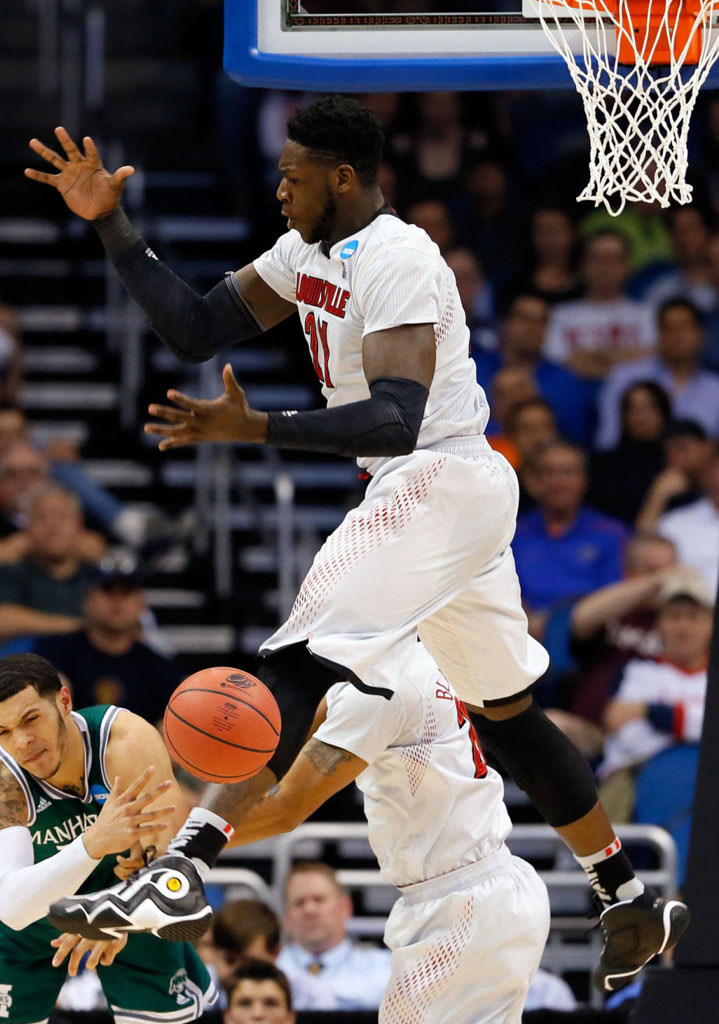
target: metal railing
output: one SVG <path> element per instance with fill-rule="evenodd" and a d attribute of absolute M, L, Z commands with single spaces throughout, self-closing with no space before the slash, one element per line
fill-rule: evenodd
<path fill-rule="evenodd" d="M 586 916 L 588 901 L 588 885 L 585 873 L 567 854 L 567 848 L 556 832 L 547 825 L 515 825 L 506 843 L 512 852 L 530 861 L 539 858 L 545 862 L 548 850 L 559 861 L 561 866 L 537 870 L 552 898 L 572 893 L 579 897 L 578 904 L 584 908 L 574 913 L 553 914 L 550 933 L 541 963 L 546 969 L 559 973 L 570 971 L 591 972 L 597 964 L 601 946 L 601 935 L 598 929 L 592 929 Z M 283 884 L 293 860 L 307 856 L 307 844 L 311 843 L 312 857 L 322 857 L 322 845 L 364 841 L 367 858 L 373 857 L 368 840 L 367 823 L 311 823 L 300 826 L 291 833 L 275 837 L 269 850 L 265 841 L 262 852 L 271 859 L 271 881 L 269 888 L 260 875 L 245 868 L 221 865 L 210 872 L 209 881 L 223 886 L 242 885 L 280 910 Z M 642 881 L 668 896 L 676 894 L 678 874 L 677 850 L 673 839 L 665 830 L 653 825 L 624 824 L 616 826 L 616 831 L 625 846 L 648 848 L 658 864 L 655 868 L 636 872 Z M 365 893 L 369 890 L 384 891 L 387 905 L 399 892 L 382 878 L 377 868 L 338 868 L 337 879 L 351 891 Z M 352 917 L 348 925 L 350 934 L 378 939 L 383 934 L 387 911 Z M 590 999 L 592 1005 L 602 1006 L 600 993 L 592 992 Z"/>

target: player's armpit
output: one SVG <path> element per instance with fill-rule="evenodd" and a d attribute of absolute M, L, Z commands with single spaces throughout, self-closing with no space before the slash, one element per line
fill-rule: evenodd
<path fill-rule="evenodd" d="M 365 761 L 343 749 L 323 742 L 313 736 L 304 747 L 273 794 L 265 798 L 251 810 L 237 829 L 228 846 L 242 845 L 290 831 L 302 823 L 330 797 L 353 781 L 368 766 Z"/>
<path fill-rule="evenodd" d="M 257 272 L 251 263 L 232 274 L 234 285 L 242 300 L 262 327 L 267 330 L 297 311 L 296 305 L 284 299 L 267 284 Z"/>
<path fill-rule="evenodd" d="M 28 804 L 23 790 L 16 778 L 6 765 L 0 761 L 0 829 L 13 826 L 26 826 L 28 821 Z"/>

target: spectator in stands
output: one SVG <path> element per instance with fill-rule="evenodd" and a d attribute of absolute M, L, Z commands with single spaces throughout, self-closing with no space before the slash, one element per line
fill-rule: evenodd
<path fill-rule="evenodd" d="M 27 555 L 30 543 L 29 536 L 24 528 L 26 524 L 26 507 L 28 498 L 39 486 L 51 484 L 48 462 L 43 455 L 24 440 L 10 443 L 0 460 L 0 563 L 15 562 Z M 84 560 L 92 561 L 102 556 L 106 543 L 100 535 L 83 527 L 78 538 L 78 552 Z M 8 417 L 7 411 L 0 411 L 0 430 Z"/>
<path fill-rule="evenodd" d="M 546 611 L 559 600 L 581 596 L 620 579 L 624 544 L 628 536 L 627 528 L 619 521 L 596 512 L 583 504 L 588 484 L 586 460 L 583 450 L 567 442 L 559 441 L 548 444 L 537 460 L 538 509 L 519 516 L 513 547 L 523 598 L 532 612 Z"/>
<path fill-rule="evenodd" d="M 662 641 L 657 659 L 630 661 L 623 672 L 616 695 L 605 710 L 605 721 L 608 732 L 599 776 L 603 781 L 601 796 L 612 821 L 628 821 L 631 816 L 634 795 L 633 780 L 637 766 L 676 742 L 698 742 L 701 736 L 707 681 L 707 667 L 712 629 L 712 597 L 701 580 L 684 575 L 667 581 L 659 595 L 658 630 Z"/>
<path fill-rule="evenodd" d="M 32 638 L 43 635 L 75 631 L 81 627 L 85 589 L 94 571 L 94 565 L 84 560 L 79 553 L 82 523 L 79 504 L 75 496 L 53 484 L 41 487 L 30 496 L 27 511 L 28 552 L 18 563 L 0 565 L 0 640 L 6 644 L 1 654 L 30 649 Z"/>
<path fill-rule="evenodd" d="M 551 609 L 545 620 L 543 640 L 550 654 L 551 674 L 543 684 L 540 693 L 541 702 L 553 709 L 549 714 L 558 726 L 570 736 L 591 761 L 598 757 L 603 743 L 603 716 L 618 675 L 629 660 L 657 656 L 660 642 L 657 627 L 657 595 L 668 577 L 677 575 L 677 559 L 675 545 L 658 534 L 635 534 L 628 542 L 625 551 L 622 580 L 599 589 L 579 599 L 560 602 Z"/>
<path fill-rule="evenodd" d="M 517 454 L 517 463 L 516 468 L 520 486 L 520 499 L 519 510 L 523 512 L 535 507 L 537 491 L 537 459 L 546 446 L 559 438 L 555 416 L 549 404 L 540 398 L 531 398 L 514 406 L 509 413 L 507 423 L 507 435 Z"/>
<path fill-rule="evenodd" d="M 719 372 L 719 232 L 712 233 L 707 242 L 707 255 L 712 286 L 714 293 L 714 302 L 706 314 L 704 347 L 702 353 L 702 363 L 704 367 Z"/>
<path fill-rule="evenodd" d="M 557 206 L 541 205 L 532 212 L 530 224 L 530 236 L 528 250 L 528 264 L 508 286 L 507 292 L 510 299 L 518 295 L 535 295 L 541 298 L 549 305 L 579 298 L 581 293 L 577 265 L 577 252 L 578 248 L 576 228 L 573 220 L 566 210 Z"/>
<path fill-rule="evenodd" d="M 379 1006 L 390 976 L 390 950 L 357 945 L 347 936 L 346 925 L 353 911 L 349 894 L 338 882 L 332 868 L 320 862 L 294 864 L 286 879 L 284 891 L 284 924 L 291 941 L 281 949 L 277 962 L 279 967 L 304 971 L 319 977 L 335 997 L 339 1009 L 373 1009 Z"/>
<path fill-rule="evenodd" d="M 697 570 L 712 594 L 716 593 L 719 574 L 719 452 L 715 447 L 699 478 L 703 494 L 698 500 L 669 512 L 660 517 L 657 523 L 657 531 L 675 544 L 680 562 Z"/>
<path fill-rule="evenodd" d="M 605 230 L 587 239 L 584 244 L 581 266 L 583 294 L 580 299 L 557 304 L 552 310 L 545 345 L 545 356 L 566 366 L 581 376 L 594 380 L 602 380 L 615 365 L 636 359 L 649 353 L 654 345 L 654 327 L 652 315 L 647 307 L 627 297 L 626 287 L 630 272 L 629 247 L 625 237 L 618 231 Z"/>
<path fill-rule="evenodd" d="M 142 615 L 147 608 L 135 560 L 126 556 L 104 558 L 88 579 L 83 602 L 84 625 L 82 629 L 65 634 L 38 637 L 32 649 L 47 658 L 67 679 L 72 690 L 75 707 L 82 707 L 100 704 L 116 704 L 127 708 L 154 724 L 161 722 L 169 697 L 183 677 L 178 665 L 170 658 L 154 650 L 142 641 Z"/>
<path fill-rule="evenodd" d="M 519 455 L 509 435 L 509 420 L 514 408 L 537 396 L 536 385 L 530 373 L 521 366 L 503 366 L 497 371 L 490 383 L 490 391 L 491 415 L 486 431 L 489 442 L 495 450 L 500 451 L 515 469 L 519 464 Z"/>
<path fill-rule="evenodd" d="M 446 204 L 440 200 L 432 199 L 421 199 L 408 206 L 406 219 L 410 223 L 414 224 L 424 230 L 437 245 L 443 254 L 450 250 L 454 244 L 454 227 Z"/>
<path fill-rule="evenodd" d="M 479 352 L 496 349 L 498 342 L 495 328 L 493 304 L 493 289 L 485 277 L 480 263 L 469 248 L 456 248 L 445 253 L 445 260 L 454 274 L 461 302 L 466 316 L 470 337 L 471 348 Z"/>
<path fill-rule="evenodd" d="M 516 197 L 511 195 L 511 183 L 505 164 L 498 154 L 488 150 L 468 162 L 462 181 L 462 187 L 453 198 L 451 209 L 457 229 L 457 243 L 471 248 L 477 255 L 493 283 L 496 287 L 504 286 L 515 273 L 517 225 L 522 211 Z"/>
<path fill-rule="evenodd" d="M 709 227 L 706 216 L 697 205 L 671 208 L 668 212 L 668 221 L 670 228 L 674 253 L 677 265 L 673 268 L 666 268 L 642 294 L 643 301 L 656 310 L 669 299 L 684 298 L 695 304 L 704 314 L 708 314 L 716 303 L 716 293 L 708 257 Z"/>
<path fill-rule="evenodd" d="M 94 480 L 82 463 L 75 445 L 65 439 L 53 439 L 41 453 L 31 445 L 29 425 L 23 411 L 14 404 L 0 404 L 0 474 L 5 459 L 13 448 L 12 468 L 7 475 L 18 475 L 16 480 L 0 481 L 0 538 L 20 528 L 19 504 L 27 490 L 41 480 L 53 478 L 56 483 L 77 495 L 81 502 L 85 516 L 91 517 L 100 529 L 115 539 L 134 548 L 147 555 L 180 539 L 185 527 L 184 522 L 174 522 L 158 512 L 128 505 Z M 85 538 L 87 557 L 97 557 L 101 552 L 96 534 Z M 12 546 L 6 546 L 9 552 L 13 552 Z"/>
<path fill-rule="evenodd" d="M 714 445 L 707 437 L 703 427 L 691 419 L 670 420 L 665 430 L 663 447 L 664 451 L 665 467 L 655 478 L 648 490 L 636 518 L 636 528 L 640 530 L 654 530 L 660 517 L 667 512 L 691 503 L 702 497 L 701 478 L 711 458 Z"/>
<path fill-rule="evenodd" d="M 593 427 L 593 389 L 565 367 L 547 359 L 544 353 L 544 342 L 549 316 L 549 308 L 546 302 L 538 296 L 522 294 L 513 299 L 501 328 L 499 349 L 492 351 L 480 351 L 473 348 L 472 355 L 477 365 L 477 379 L 488 395 L 493 416 L 491 380 L 501 367 L 519 367 L 530 373 L 535 383 L 538 394 L 550 404 L 557 419 L 560 433 L 578 443 L 588 443 Z"/>
<path fill-rule="evenodd" d="M 604 230 L 619 231 L 627 240 L 629 245 L 630 265 L 633 272 L 654 265 L 671 265 L 674 258 L 671 238 L 663 211 L 657 202 L 628 202 L 620 215 L 615 217 L 603 208 L 597 210 L 584 217 L 580 225 L 580 234 L 586 239 Z"/>
<path fill-rule="evenodd" d="M 225 903 L 214 916 L 211 930 L 214 968 L 217 980 L 226 990 L 236 969 L 250 958 L 276 963 L 280 950 L 281 926 L 279 918 L 267 904 L 258 899 L 238 899 Z M 298 1010 L 330 1010 L 338 1008 L 338 1002 L 328 985 L 324 984 L 322 976 L 316 976 L 293 964 L 285 964 L 283 970 L 290 984 L 293 1006 Z"/>
<path fill-rule="evenodd" d="M 658 342 L 655 356 L 615 368 L 606 380 L 599 397 L 599 421 L 596 442 L 597 448 L 610 448 L 618 443 L 620 432 L 620 397 L 630 385 L 640 380 L 651 380 L 661 385 L 671 398 L 673 416 L 679 418 L 692 418 L 702 425 L 710 437 L 719 438 L 719 375 L 701 368 L 700 361 L 703 344 L 703 324 L 701 312 L 687 300 L 677 299 L 666 302 L 658 311 Z"/>
<path fill-rule="evenodd" d="M 296 1018 L 293 1008 L 291 991 L 287 979 L 281 970 L 264 960 L 250 960 L 237 969 L 232 979 L 228 996 L 229 1004 L 223 1015 L 223 1024 L 295 1024 Z"/>
<path fill-rule="evenodd" d="M 671 404 L 668 396 L 662 387 L 653 381 L 639 381 L 628 388 L 621 397 L 621 434 L 618 445 L 611 449 L 596 453 L 591 463 L 589 500 L 596 508 L 623 521 L 629 526 L 633 524 L 650 488 L 665 467 L 665 451 L 663 443 L 671 416 Z M 651 529 L 654 524 L 646 524 L 644 528 Z"/>

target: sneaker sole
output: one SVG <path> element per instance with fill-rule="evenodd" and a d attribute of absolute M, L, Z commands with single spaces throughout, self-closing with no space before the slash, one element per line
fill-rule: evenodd
<path fill-rule="evenodd" d="M 643 968 L 651 960 L 656 956 L 673 947 L 682 937 L 690 922 L 690 913 L 686 905 L 678 901 L 668 901 L 663 912 L 664 934 L 664 940 L 660 948 L 632 970 L 615 974 L 605 973 L 599 969 L 593 974 L 593 980 L 596 988 L 603 992 L 617 992 L 632 980 Z"/>
<path fill-rule="evenodd" d="M 95 941 L 121 938 L 125 934 L 153 934 L 162 939 L 170 941 L 194 941 L 203 935 L 209 928 L 212 920 L 212 909 L 208 906 L 203 914 L 195 918 L 173 922 L 156 928 L 136 929 L 128 926 L 128 922 L 119 915 L 116 924 L 107 923 L 102 927 L 90 921 L 80 912 L 76 917 L 64 912 L 57 914 L 50 913 L 48 917 L 50 924 L 60 932 L 78 934 L 87 939 Z"/>

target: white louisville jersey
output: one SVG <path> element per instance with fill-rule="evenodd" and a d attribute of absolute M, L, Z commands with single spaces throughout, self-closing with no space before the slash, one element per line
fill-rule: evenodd
<path fill-rule="evenodd" d="M 469 356 L 469 334 L 453 273 L 425 231 L 402 221 L 386 207 L 365 228 L 325 249 L 322 243 L 306 244 L 294 228 L 281 236 L 273 247 L 253 262 L 258 275 L 277 293 L 297 306 L 315 371 L 329 407 L 369 398 L 370 392 L 362 367 L 362 344 L 364 335 L 398 326 L 425 323 L 434 324 L 436 345 L 436 367 L 416 447 L 434 447 L 447 439 L 475 437 L 483 432 L 490 411 L 483 391 L 477 383 L 475 365 Z M 374 474 L 384 459 L 368 457 L 357 461 Z"/>
<path fill-rule="evenodd" d="M 350 752 L 369 764 L 355 782 L 363 794 L 370 843 L 378 861 L 382 877 L 392 884 L 402 886 L 431 879 L 477 861 L 500 849 L 512 826 L 503 799 L 503 784 L 499 775 L 487 766 L 466 710 L 425 649 L 417 642 L 399 664 L 396 688 L 391 700 L 363 692 L 350 683 L 337 683 L 327 693 L 328 716 L 315 733 L 317 739 Z"/>

